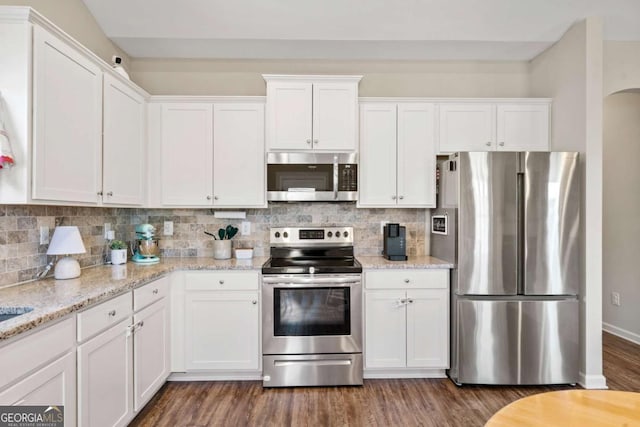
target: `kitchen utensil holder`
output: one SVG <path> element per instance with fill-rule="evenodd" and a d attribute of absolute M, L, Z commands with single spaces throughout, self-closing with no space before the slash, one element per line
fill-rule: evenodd
<path fill-rule="evenodd" d="M 232 255 L 232 240 L 215 240 L 213 243 L 213 255 L 215 259 L 230 259 Z"/>

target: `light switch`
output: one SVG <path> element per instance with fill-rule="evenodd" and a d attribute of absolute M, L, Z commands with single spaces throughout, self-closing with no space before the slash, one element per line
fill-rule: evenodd
<path fill-rule="evenodd" d="M 39 241 L 40 239 L 40 244 L 48 244 L 49 242 L 49 227 L 47 226 L 41 226 L 40 229 L 40 236 Z"/>
<path fill-rule="evenodd" d="M 172 236 L 174 233 L 174 226 L 173 221 L 164 221 L 164 223 L 163 234 L 166 236 Z"/>
<path fill-rule="evenodd" d="M 251 233 L 251 222 L 247 221 L 243 221 L 241 224 L 241 235 L 246 236 L 250 235 Z"/>

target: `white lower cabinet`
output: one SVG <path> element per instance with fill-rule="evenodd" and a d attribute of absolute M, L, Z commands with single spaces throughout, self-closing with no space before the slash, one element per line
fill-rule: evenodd
<path fill-rule="evenodd" d="M 78 315 L 78 331 L 92 331 L 87 325 L 93 326 L 103 324 L 107 328 L 78 346 L 78 418 L 80 426 L 118 426 L 127 425 L 135 415 L 153 395 L 166 379 L 169 373 L 169 336 L 168 305 L 165 297 L 168 293 L 168 281 L 162 278 L 135 290 L 94 307 Z M 125 317 L 114 325 L 108 324 L 110 318 Z M 133 306 L 137 311 L 133 313 Z"/>
<path fill-rule="evenodd" d="M 22 406 L 27 405 L 55 405 L 64 406 L 64 415 L 65 425 L 76 426 L 76 355 L 74 347 L 74 323 L 72 317 L 57 324 L 30 335 L 0 349 L 0 361 L 2 374 L 0 384 L 0 405 Z M 5 383 L 5 379 L 10 379 L 13 383 Z M 37 349 L 47 348 L 46 352 Z M 23 377 L 17 381 L 12 380 Z"/>
<path fill-rule="evenodd" d="M 183 353 L 185 363 L 175 369 L 188 373 L 205 375 L 209 379 L 244 379 L 259 376 L 261 358 L 259 284 L 259 273 L 255 271 L 236 272 L 226 271 L 224 272 L 188 272 L 184 274 L 183 310 L 177 311 L 182 315 L 175 316 L 173 330 L 178 332 L 173 343 L 182 347 L 174 349 L 174 353 Z"/>
<path fill-rule="evenodd" d="M 78 347 L 78 414 L 79 424 L 83 426 L 125 426 L 133 416 L 132 382 L 133 370 L 132 362 L 133 352 L 133 343 L 130 333 L 131 319 L 128 318 Z"/>
<path fill-rule="evenodd" d="M 402 370 L 421 370 L 424 376 L 436 375 L 449 367 L 449 270 L 386 270 L 365 272 L 365 376 L 374 377 L 377 373 L 384 376 L 385 371 L 395 373 L 389 376 L 402 376 Z"/>

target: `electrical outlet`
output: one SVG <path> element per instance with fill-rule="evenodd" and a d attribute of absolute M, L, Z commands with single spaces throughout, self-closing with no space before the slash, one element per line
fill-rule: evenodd
<path fill-rule="evenodd" d="M 168 236 L 172 236 L 174 233 L 174 226 L 173 221 L 164 221 L 163 234 L 163 235 Z"/>
<path fill-rule="evenodd" d="M 251 222 L 247 221 L 242 221 L 241 226 L 241 235 L 245 236 L 249 236 L 251 233 Z"/>
<path fill-rule="evenodd" d="M 111 227 L 111 223 L 104 223 L 104 238 L 108 240 L 109 240 L 109 236 L 108 232 L 112 230 Z"/>
<path fill-rule="evenodd" d="M 49 242 L 49 227 L 47 226 L 41 226 L 40 229 L 40 236 L 39 238 L 40 244 L 48 244 Z"/>
<path fill-rule="evenodd" d="M 390 222 L 388 221 L 381 221 L 380 224 L 380 232 L 383 233 L 384 231 L 384 226 L 388 224 Z"/>
<path fill-rule="evenodd" d="M 616 292 L 611 292 L 611 301 L 613 305 L 617 306 L 621 306 L 620 295 L 620 293 Z"/>
<path fill-rule="evenodd" d="M 108 240 L 110 241 L 115 239 L 115 231 L 113 230 L 108 230 L 106 234 L 106 240 Z"/>

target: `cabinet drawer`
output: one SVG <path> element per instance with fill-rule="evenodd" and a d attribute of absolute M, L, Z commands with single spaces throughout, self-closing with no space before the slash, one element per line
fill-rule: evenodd
<path fill-rule="evenodd" d="M 169 289 L 167 277 L 163 277 L 133 290 L 133 308 L 135 312 L 154 302 L 168 295 Z"/>
<path fill-rule="evenodd" d="M 45 363 L 56 358 L 73 347 L 75 341 L 74 318 L 71 317 L 54 325 L 20 339 L 6 346 L 0 348 L 0 388 L 1 388 Z"/>
<path fill-rule="evenodd" d="M 449 283 L 449 269 L 421 270 L 403 269 L 401 270 L 369 271 L 365 272 L 365 287 L 368 289 L 390 289 L 407 288 L 438 289 L 447 288 Z"/>
<path fill-rule="evenodd" d="M 186 290 L 257 290 L 259 287 L 259 273 L 256 271 L 245 271 L 241 272 L 189 272 L 185 274 Z"/>
<path fill-rule="evenodd" d="M 131 315 L 132 309 L 132 300 L 131 291 L 89 309 L 78 314 L 77 321 L 77 331 L 78 341 L 83 341 L 95 334 L 122 320 Z"/>

